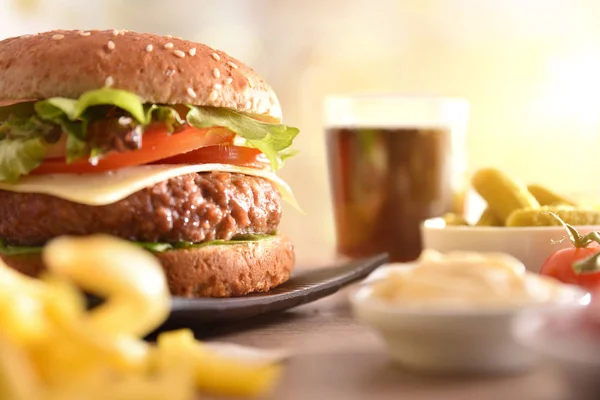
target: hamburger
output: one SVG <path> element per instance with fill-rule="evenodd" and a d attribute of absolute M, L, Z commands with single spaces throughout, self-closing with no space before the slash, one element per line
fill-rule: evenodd
<path fill-rule="evenodd" d="M 288 280 L 295 259 L 292 241 L 277 232 L 284 200 L 296 204 L 289 186 L 274 174 L 294 152 L 290 147 L 299 130 L 282 124 L 281 107 L 273 90 L 254 70 L 220 50 L 179 38 L 119 30 L 54 31 L 0 40 L 0 257 L 9 265 L 29 275 L 38 275 L 44 268 L 40 255 L 43 246 L 56 236 L 106 234 L 124 238 L 152 252 L 162 263 L 172 294 L 187 297 L 227 297 L 268 290 Z"/>

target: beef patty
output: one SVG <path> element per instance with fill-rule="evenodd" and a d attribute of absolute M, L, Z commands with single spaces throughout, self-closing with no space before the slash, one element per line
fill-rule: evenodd
<path fill-rule="evenodd" d="M 281 201 L 279 193 L 271 182 L 262 178 L 233 173 L 212 172 L 186 175 L 174 178 L 137 192 L 118 202 L 103 206 L 89 206 L 42 194 L 17 193 L 0 190 L 0 237 L 12 245 L 33 246 L 43 245 L 52 238 L 62 235 L 83 235 L 97 233 L 108 234 L 136 241 L 161 242 L 200 242 L 221 239 L 227 240 L 243 234 L 270 234 L 275 232 L 281 217 Z"/>

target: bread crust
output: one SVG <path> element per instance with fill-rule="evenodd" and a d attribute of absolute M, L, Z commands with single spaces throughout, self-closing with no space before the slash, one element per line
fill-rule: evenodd
<path fill-rule="evenodd" d="M 270 239 L 231 245 L 213 245 L 197 248 L 174 250 L 156 254 L 165 272 L 170 291 L 173 295 L 190 298 L 209 297 L 233 297 L 255 292 L 265 292 L 283 283 L 288 280 L 295 262 L 294 246 L 288 236 L 278 235 Z M 29 276 L 37 276 L 45 270 L 40 254 L 10 256 L 0 255 L 1 259 L 9 266 Z"/>
<path fill-rule="evenodd" d="M 240 61 L 223 52 L 202 44 L 173 37 L 119 30 L 55 30 L 47 32 L 0 40 L 0 100 L 41 99 L 58 96 L 72 98 L 77 98 L 85 92 L 107 86 L 137 93 L 146 103 L 177 104 L 188 104 L 230 108 L 269 122 L 281 122 L 281 108 L 275 92 L 255 71 Z"/>

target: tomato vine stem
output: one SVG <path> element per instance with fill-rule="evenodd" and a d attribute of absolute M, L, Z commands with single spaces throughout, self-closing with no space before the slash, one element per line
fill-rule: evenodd
<path fill-rule="evenodd" d="M 600 244 L 600 232 L 594 231 L 582 236 L 573 226 L 565 222 L 556 214 L 552 212 L 546 212 L 554 218 L 567 230 L 569 239 L 573 244 L 576 248 L 584 248 L 593 242 Z"/>

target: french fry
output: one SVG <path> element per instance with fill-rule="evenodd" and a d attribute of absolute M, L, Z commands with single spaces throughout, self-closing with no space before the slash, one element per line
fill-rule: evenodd
<path fill-rule="evenodd" d="M 42 314 L 42 308 L 39 299 L 44 292 L 44 287 L 41 283 L 23 275 L 11 269 L 0 260 L 0 333 L 16 343 L 21 344 L 39 340 L 46 334 L 46 327 Z"/>
<path fill-rule="evenodd" d="M 105 298 L 106 302 L 89 313 L 89 324 L 96 330 L 108 333 L 126 333 L 138 336 L 147 335 L 167 318 L 170 307 L 170 299 L 163 271 L 158 260 L 145 250 L 133 247 L 125 241 L 105 235 L 96 235 L 84 238 L 72 238 L 66 237 L 55 239 L 48 244 L 43 255 L 44 260 L 50 271 L 69 278 L 81 287 Z M 98 251 L 98 249 L 110 249 L 110 251 Z"/>
<path fill-rule="evenodd" d="M 37 300 L 26 293 L 5 291 L 0 287 L 0 325 L 2 326 L 0 332 L 13 341 L 22 345 L 42 340 L 47 333 L 47 325 L 42 315 L 42 308 Z M 22 317 L 27 315 L 27 319 Z"/>
<path fill-rule="evenodd" d="M 40 383 L 30 362 L 27 353 L 20 347 L 16 343 L 12 343 L 7 337 L 0 334 L 0 399 L 13 400 L 30 400 L 40 398 Z"/>
<path fill-rule="evenodd" d="M 195 374 L 195 381 L 198 388 L 203 391 L 226 396 L 235 396 L 254 397 L 271 391 L 280 373 L 281 367 L 275 363 L 267 362 L 262 363 L 245 361 L 231 357 L 223 356 L 213 349 L 208 348 L 195 341 L 191 332 L 187 330 L 182 330 L 160 334 L 158 340 L 158 350 L 173 353 L 189 354 L 192 358 Z"/>

